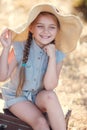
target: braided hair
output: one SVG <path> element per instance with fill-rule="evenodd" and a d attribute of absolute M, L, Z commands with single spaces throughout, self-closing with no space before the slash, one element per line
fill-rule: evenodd
<path fill-rule="evenodd" d="M 26 42 L 24 49 L 23 55 L 22 64 L 19 75 L 19 82 L 16 93 L 16 96 L 19 96 L 21 93 L 23 86 L 23 85 L 25 81 L 25 67 L 28 60 L 29 53 L 32 39 L 32 34 L 33 33 L 29 32 L 27 41 Z"/>

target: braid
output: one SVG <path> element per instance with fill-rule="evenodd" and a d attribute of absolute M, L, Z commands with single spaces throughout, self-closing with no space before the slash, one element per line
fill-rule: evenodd
<path fill-rule="evenodd" d="M 22 66 L 20 70 L 19 77 L 19 82 L 18 87 L 16 92 L 16 96 L 19 96 L 21 93 L 23 86 L 23 85 L 25 81 L 25 67 L 27 62 L 30 49 L 32 38 L 32 34 L 33 33 L 29 32 L 27 41 L 26 42 L 24 49 L 23 55 Z"/>
<path fill-rule="evenodd" d="M 29 32 L 29 35 L 26 43 L 25 46 L 24 50 L 22 63 L 25 63 L 25 65 L 28 59 L 29 52 L 31 44 L 32 38 L 32 34 L 33 33 Z"/>

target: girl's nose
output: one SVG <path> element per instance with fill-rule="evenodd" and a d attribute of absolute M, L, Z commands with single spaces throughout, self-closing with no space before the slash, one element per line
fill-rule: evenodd
<path fill-rule="evenodd" d="M 44 28 L 43 32 L 45 33 L 49 33 L 49 29 L 48 28 Z"/>

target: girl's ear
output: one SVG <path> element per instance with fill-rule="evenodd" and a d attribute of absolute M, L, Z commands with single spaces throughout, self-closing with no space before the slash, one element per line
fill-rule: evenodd
<path fill-rule="evenodd" d="M 29 30 L 32 34 L 33 32 L 33 27 L 34 26 L 30 25 Z"/>

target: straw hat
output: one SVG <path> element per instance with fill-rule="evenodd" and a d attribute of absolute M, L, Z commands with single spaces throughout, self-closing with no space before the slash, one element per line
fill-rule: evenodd
<path fill-rule="evenodd" d="M 59 9 L 55 9 L 57 8 L 51 5 L 53 4 L 44 3 L 42 4 L 38 4 L 32 7 L 28 14 L 28 16 L 25 22 L 24 23 L 19 20 L 19 22 L 18 26 L 13 27 L 15 28 L 8 27 L 11 31 L 12 29 L 13 35 L 13 40 L 16 41 L 23 41 L 27 39 L 29 29 L 29 25 L 33 22 L 40 12 L 49 12 L 55 15 L 59 21 L 60 23 L 60 30 L 57 35 L 55 41 L 56 45 L 55 43 L 57 49 L 63 51 L 61 52 L 67 53 L 71 52 L 76 46 L 79 39 L 80 35 L 82 31 L 82 24 L 79 18 L 73 15 L 64 15 Z M 21 17 L 25 17 L 23 16 L 18 16 L 18 18 Z"/>

